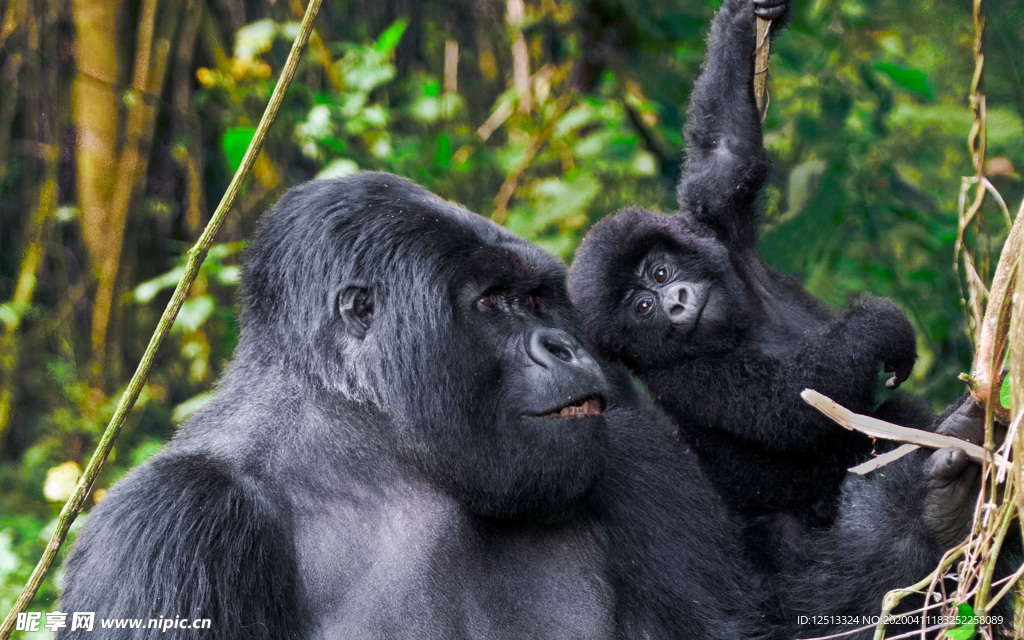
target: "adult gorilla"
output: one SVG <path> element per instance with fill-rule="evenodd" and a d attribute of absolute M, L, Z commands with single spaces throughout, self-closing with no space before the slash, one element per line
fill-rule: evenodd
<path fill-rule="evenodd" d="M 245 277 L 242 340 L 212 402 L 188 422 L 167 448 L 116 485 L 89 518 L 68 560 L 61 611 L 95 611 L 98 618 L 174 618 L 171 637 L 211 637 L 211 632 L 186 628 L 196 618 L 212 619 L 212 636 L 220 638 L 548 638 L 793 636 L 796 612 L 873 612 L 880 592 L 924 573 L 964 518 L 954 511 L 963 503 L 963 457 L 952 451 L 905 462 L 881 483 L 855 487 L 857 508 L 845 511 L 853 529 L 838 527 L 805 562 L 769 590 L 741 562 L 732 523 L 691 459 L 678 450 L 665 419 L 641 411 L 580 346 L 561 263 L 505 230 L 392 175 L 362 174 L 339 180 L 313 182 L 290 191 L 265 218 L 250 251 Z M 134 637 L 139 631 L 106 629 L 103 638 Z"/>

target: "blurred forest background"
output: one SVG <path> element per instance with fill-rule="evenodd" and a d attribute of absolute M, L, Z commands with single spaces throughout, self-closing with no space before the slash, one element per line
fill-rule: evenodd
<path fill-rule="evenodd" d="M 0 613 L 11 607 L 134 367 L 180 274 L 184 251 L 198 236 L 248 145 L 296 30 L 304 3 L 292 0 L 0 0 Z M 397 173 L 495 220 L 568 261 L 590 224 L 629 202 L 672 211 L 687 96 L 704 54 L 703 38 L 718 0 L 325 0 L 310 46 L 251 179 L 220 235 L 99 481 L 93 500 L 128 469 L 159 450 L 178 424 L 206 400 L 236 341 L 235 309 L 240 259 L 256 218 L 288 187 L 304 180 L 373 168 Z M 962 177 L 975 175 L 965 141 L 972 122 L 967 98 L 973 72 L 971 6 L 967 0 L 797 0 L 792 27 L 774 46 L 766 139 L 774 164 L 761 243 L 767 261 L 837 307 L 861 291 L 892 297 L 907 311 L 918 331 L 921 357 L 907 389 L 942 407 L 960 393 L 972 353 L 954 253 Z M 1019 0 L 986 2 L 987 175 L 1014 212 L 1024 193 L 1024 7 Z M 989 197 L 981 224 L 992 228 L 995 253 L 1007 225 L 998 201 Z M 48 610 L 55 600 L 59 574 L 49 577 L 31 610 Z M 987 245 L 975 247 L 982 272 Z"/>

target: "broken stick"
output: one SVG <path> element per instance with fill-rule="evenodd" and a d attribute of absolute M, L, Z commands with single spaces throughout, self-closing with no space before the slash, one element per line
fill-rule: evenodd
<path fill-rule="evenodd" d="M 862 432 L 871 437 L 891 440 L 934 449 L 953 447 L 962 449 L 968 457 L 979 463 L 992 463 L 1002 465 L 1006 463 L 1002 457 L 988 452 L 982 447 L 954 437 L 900 426 L 875 418 L 855 413 L 813 389 L 805 389 L 801 394 L 803 400 L 846 429 Z M 881 464 L 888 463 L 911 451 L 901 447 L 885 455 L 889 458 Z M 900 455 L 893 455 L 901 451 Z M 865 463 L 862 468 L 870 463 Z"/>

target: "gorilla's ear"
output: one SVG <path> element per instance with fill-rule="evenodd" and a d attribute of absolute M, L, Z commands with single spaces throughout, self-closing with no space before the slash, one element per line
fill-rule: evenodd
<path fill-rule="evenodd" d="M 372 290 L 360 285 L 350 284 L 342 289 L 337 298 L 337 308 L 346 329 L 356 339 L 363 339 L 370 327 L 374 309 L 374 304 Z"/>

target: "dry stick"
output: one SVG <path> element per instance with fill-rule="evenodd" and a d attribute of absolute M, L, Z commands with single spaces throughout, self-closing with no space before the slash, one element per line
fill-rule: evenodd
<path fill-rule="evenodd" d="M 762 124 L 766 115 L 768 105 L 767 82 L 770 49 L 768 35 L 771 21 L 757 17 L 756 22 L 756 39 L 754 85 L 754 93 L 759 116 Z"/>
<path fill-rule="evenodd" d="M 142 358 L 72 495 L 61 511 L 55 531 L 20 596 L 0 627 L 0 640 L 7 640 L 12 632 L 18 614 L 24 611 L 37 592 L 43 579 L 51 567 L 72 523 L 77 516 L 146 380 L 157 351 L 168 333 L 221 225 L 242 187 L 262 146 L 264 139 L 280 108 L 286 91 L 294 76 L 302 50 L 307 42 L 322 0 L 310 0 L 297 35 L 279 79 L 258 127 L 237 171 L 205 229 L 193 248 L 188 251 L 185 270 L 162 316 Z"/>
<path fill-rule="evenodd" d="M 986 462 L 1000 464 L 1007 464 L 1003 458 L 990 453 L 982 447 L 954 437 L 900 426 L 875 418 L 853 412 L 813 389 L 806 389 L 800 393 L 803 400 L 845 428 L 863 433 L 874 438 L 880 438 L 913 444 L 935 449 L 954 447 L 960 448 L 972 459 L 980 463 Z"/>
<path fill-rule="evenodd" d="M 889 452 L 877 456 L 865 462 L 848 469 L 849 472 L 859 475 L 864 475 L 897 460 L 910 453 L 920 448 L 918 445 L 910 444 L 904 444 Z"/>

